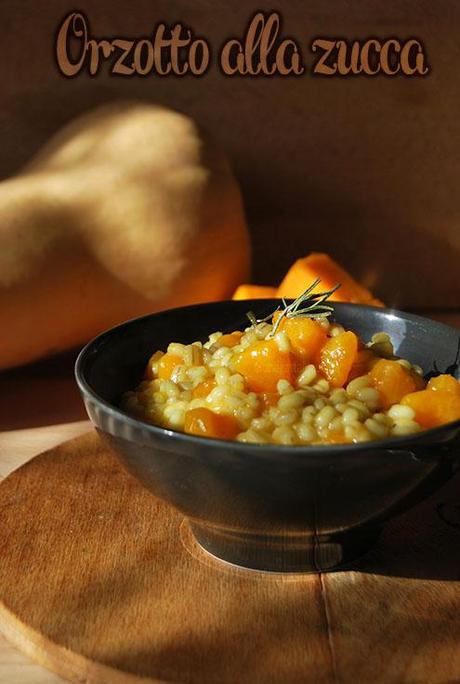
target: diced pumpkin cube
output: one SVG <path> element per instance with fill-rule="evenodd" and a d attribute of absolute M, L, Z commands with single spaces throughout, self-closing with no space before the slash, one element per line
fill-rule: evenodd
<path fill-rule="evenodd" d="M 383 306 L 383 303 L 376 299 L 368 289 L 361 285 L 344 269 L 327 254 L 314 252 L 306 257 L 296 261 L 290 268 L 278 289 L 277 296 L 287 298 L 296 298 L 305 291 L 307 285 L 319 277 L 321 281 L 315 289 L 315 293 L 323 292 L 333 288 L 337 283 L 341 283 L 341 287 L 330 297 L 331 301 L 353 302 L 378 306 Z"/>
<path fill-rule="evenodd" d="M 154 379 L 156 376 L 156 372 L 154 372 L 154 368 L 156 368 L 159 361 L 165 354 L 161 351 L 156 351 L 150 358 L 145 369 L 144 378 L 150 380 Z"/>
<path fill-rule="evenodd" d="M 346 383 L 352 367 L 356 360 L 358 351 L 358 336 L 350 330 L 328 339 L 319 354 L 319 368 L 321 372 L 334 387 L 343 387 Z"/>
<path fill-rule="evenodd" d="M 244 284 L 239 286 L 233 295 L 233 299 L 235 300 L 275 298 L 277 297 L 277 289 L 273 287 L 267 286 L 263 286 L 248 284 Z"/>
<path fill-rule="evenodd" d="M 183 364 L 184 362 L 182 357 L 177 355 L 166 353 L 161 358 L 158 363 L 158 378 L 163 379 L 170 379 L 173 372 L 176 367 Z"/>
<path fill-rule="evenodd" d="M 408 394 L 401 400 L 401 404 L 409 406 L 414 410 L 416 415 L 415 419 L 422 427 L 429 428 L 435 427 L 453 421 L 460 420 L 460 395 L 447 390 L 438 390 L 427 389 Z"/>
<path fill-rule="evenodd" d="M 287 335 L 293 348 L 294 353 L 302 360 L 303 364 L 309 363 L 315 360 L 327 339 L 327 333 L 317 320 L 302 316 L 294 318 L 284 318 L 281 322 L 279 329 L 284 331 Z"/>
<path fill-rule="evenodd" d="M 234 439 L 240 431 L 240 427 L 236 419 L 232 416 L 216 413 L 204 407 L 188 410 L 185 415 L 184 427 L 185 433 L 206 437 L 210 437 L 220 439 Z"/>
<path fill-rule="evenodd" d="M 351 369 L 348 379 L 350 381 L 357 377 L 359 377 L 367 374 L 375 364 L 378 360 L 371 350 L 364 348 L 359 348 L 356 359 Z"/>
<path fill-rule="evenodd" d="M 340 430 L 330 431 L 326 436 L 322 438 L 322 442 L 328 444 L 338 444 L 351 443 L 352 440 L 346 437 L 343 429 L 338 429 Z"/>
<path fill-rule="evenodd" d="M 296 364 L 295 358 L 291 352 L 281 352 L 275 340 L 259 340 L 248 347 L 235 358 L 234 365 L 235 371 L 243 375 L 248 391 L 274 393 L 277 389 L 277 384 L 280 379 L 284 379 L 294 383 Z"/>
<path fill-rule="evenodd" d="M 450 375 L 446 374 L 442 374 L 438 376 L 430 379 L 427 385 L 427 389 L 431 390 L 436 391 L 440 390 L 456 394 L 460 394 L 460 382 Z"/>
<path fill-rule="evenodd" d="M 228 334 L 223 335 L 217 340 L 216 345 L 220 347 L 232 347 L 237 345 L 240 341 L 243 333 L 239 331 L 235 331 L 235 332 Z"/>
<path fill-rule="evenodd" d="M 192 390 L 192 394 L 193 398 L 204 398 L 215 388 L 217 383 L 212 377 L 200 383 Z"/>
<path fill-rule="evenodd" d="M 277 405 L 279 398 L 280 394 L 273 392 L 272 393 L 266 392 L 260 393 L 258 398 L 261 403 L 263 411 Z"/>
<path fill-rule="evenodd" d="M 394 404 L 399 403 L 405 395 L 424 388 L 424 382 L 422 378 L 410 370 L 406 368 L 394 360 L 380 359 L 373 367 L 369 373 L 371 383 L 380 393 L 383 409 L 388 409 Z"/>

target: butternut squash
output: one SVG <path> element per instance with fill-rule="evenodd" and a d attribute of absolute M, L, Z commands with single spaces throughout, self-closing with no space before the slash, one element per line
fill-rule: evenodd
<path fill-rule="evenodd" d="M 233 299 L 236 300 L 274 298 L 278 296 L 276 287 L 247 284 L 241 284 L 236 290 L 233 295 Z"/>
<path fill-rule="evenodd" d="M 358 348 L 358 337 L 353 331 L 345 331 L 333 337 L 329 338 L 319 353 L 319 369 L 333 387 L 339 388 L 344 386 L 348 379 L 351 370 L 357 358 Z"/>
<path fill-rule="evenodd" d="M 369 374 L 372 386 L 379 391 L 383 408 L 387 410 L 393 405 L 400 402 L 405 395 L 424 389 L 425 384 L 422 377 L 400 365 L 397 361 L 384 359 L 380 359 L 373 367 Z"/>
<path fill-rule="evenodd" d="M 249 346 L 237 356 L 234 362 L 235 371 L 243 376 L 247 389 L 252 392 L 273 393 L 277 392 L 277 384 L 279 380 L 284 379 L 294 383 L 297 369 L 295 356 L 290 352 L 281 352 L 275 340 L 269 340 L 260 340 Z"/>
<path fill-rule="evenodd" d="M 410 393 L 402 398 L 401 404 L 411 407 L 415 412 L 415 420 L 423 427 L 428 429 L 442 425 L 453 421 L 460 420 L 460 394 L 455 394 L 449 391 L 441 390 L 424 389 Z"/>
<path fill-rule="evenodd" d="M 374 297 L 370 291 L 360 284 L 344 269 L 327 254 L 314 252 L 306 257 L 298 260 L 292 265 L 280 285 L 277 292 L 277 297 L 291 298 L 295 299 L 304 291 L 307 286 L 317 278 L 322 279 L 315 291 L 322 292 L 333 288 L 337 283 L 341 283 L 341 287 L 330 297 L 331 301 L 348 302 L 383 306 L 382 302 Z"/>
<path fill-rule="evenodd" d="M 279 287 L 265 286 L 249 284 L 240 285 L 236 290 L 233 296 L 234 300 L 264 298 L 296 298 L 302 294 L 308 285 L 319 277 L 321 281 L 313 292 L 323 292 L 333 288 L 337 283 L 341 283 L 341 287 L 330 297 L 331 301 L 348 302 L 366 304 L 377 306 L 384 306 L 383 302 L 373 296 L 369 290 L 360 284 L 343 268 L 327 254 L 314 252 L 309 255 L 294 262 L 286 274 Z"/>
<path fill-rule="evenodd" d="M 0 326 L 2 341 L 0 348 L 0 369 L 17 365 L 84 343 L 98 332 L 129 317 L 179 305 L 231 297 L 236 286 L 248 277 L 250 251 L 240 192 L 225 158 L 187 116 L 154 105 L 124 103 L 105 107 L 75 121 L 56 136 L 17 177 L 0 182 Z"/>
<path fill-rule="evenodd" d="M 184 431 L 190 434 L 205 437 L 230 440 L 235 439 L 236 435 L 241 431 L 238 421 L 232 416 L 223 414 L 219 414 L 207 408 L 202 407 L 189 410 L 185 415 Z"/>

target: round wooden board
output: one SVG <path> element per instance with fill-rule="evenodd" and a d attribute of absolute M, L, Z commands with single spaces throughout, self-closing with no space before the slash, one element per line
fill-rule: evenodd
<path fill-rule="evenodd" d="M 437 495 L 388 526 L 379 544 L 353 571 L 312 575 L 273 575 L 236 569 L 211 558 L 194 545 L 178 513 L 146 492 L 122 467 L 93 432 L 42 454 L 4 480 L 0 487 L 0 530 L 2 545 L 0 560 L 0 628 L 7 638 L 42 664 L 75 682 L 111 683 L 166 682 L 178 684 L 281 684 L 345 682 L 432 682 L 436 684 L 460 681 L 460 517 L 458 505 L 459 477 L 452 480 Z"/>

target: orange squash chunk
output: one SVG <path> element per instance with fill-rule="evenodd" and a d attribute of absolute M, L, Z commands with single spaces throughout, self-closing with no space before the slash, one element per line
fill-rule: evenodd
<path fill-rule="evenodd" d="M 377 358 L 370 349 L 362 348 L 358 350 L 356 360 L 351 369 L 350 373 L 348 377 L 348 381 L 350 381 L 357 377 L 365 375 L 371 370 L 372 366 L 376 364 Z"/>
<path fill-rule="evenodd" d="M 279 399 L 279 393 L 272 393 L 264 392 L 258 395 L 259 400 L 261 403 L 263 411 L 264 410 L 268 409 L 274 406 L 276 406 Z"/>
<path fill-rule="evenodd" d="M 331 432 L 324 438 L 322 440 L 323 443 L 332 444 L 338 444 L 351 443 L 351 440 L 345 436 L 344 430 L 337 430 Z"/>
<path fill-rule="evenodd" d="M 350 331 L 339 333 L 336 337 L 329 338 L 321 350 L 319 357 L 319 368 L 321 372 L 334 387 L 343 387 L 347 381 L 351 369 L 356 360 L 358 351 L 358 338 L 356 334 Z"/>
<path fill-rule="evenodd" d="M 295 357 L 289 352 L 281 352 L 275 340 L 261 340 L 251 345 L 238 355 L 234 362 L 235 371 L 243 375 L 248 391 L 274 393 L 277 389 L 277 384 L 280 379 L 284 379 L 294 383 L 296 366 Z"/>
<path fill-rule="evenodd" d="M 443 374 L 436 377 L 430 379 L 427 385 L 427 389 L 435 391 L 444 391 L 460 395 L 460 382 L 450 375 L 446 374 Z"/>
<path fill-rule="evenodd" d="M 162 353 L 160 352 L 155 352 L 149 359 L 149 360 L 145 369 L 144 375 L 144 379 L 146 379 L 153 380 L 156 376 L 153 370 L 152 365 L 157 363 L 158 355 Z"/>
<path fill-rule="evenodd" d="M 204 398 L 215 388 L 217 383 L 213 378 L 205 380 L 197 385 L 192 391 L 192 398 Z"/>
<path fill-rule="evenodd" d="M 421 389 L 425 386 L 422 378 L 416 374 L 400 365 L 397 361 L 384 359 L 380 359 L 373 367 L 369 373 L 371 383 L 380 393 L 383 409 L 388 409 L 394 404 L 399 403 L 404 396 Z"/>
<path fill-rule="evenodd" d="M 243 333 L 239 331 L 234 332 L 229 334 L 225 334 L 220 337 L 217 341 L 217 346 L 222 347 L 233 347 L 239 343 Z"/>
<path fill-rule="evenodd" d="M 278 297 L 277 296 L 277 291 L 275 287 L 254 285 L 250 284 L 243 284 L 238 287 L 233 296 L 234 300 L 274 298 Z"/>
<path fill-rule="evenodd" d="M 456 394 L 448 390 L 439 390 L 426 389 L 424 390 L 408 394 L 401 400 L 402 404 L 409 406 L 415 411 L 416 417 L 416 421 L 422 426 L 426 428 L 432 428 L 453 421 L 460 420 L 460 394 Z"/>
<path fill-rule="evenodd" d="M 233 440 L 240 431 L 240 427 L 236 419 L 230 415 L 218 414 L 204 407 L 188 410 L 185 415 L 184 431 L 189 434 L 206 437 L 211 437 L 221 439 Z"/>
<path fill-rule="evenodd" d="M 378 306 L 383 306 L 382 302 L 375 298 L 371 292 L 359 283 L 344 269 L 327 254 L 314 252 L 306 257 L 296 261 L 290 268 L 278 289 L 277 296 L 287 298 L 296 298 L 305 291 L 306 287 L 317 278 L 322 279 L 313 292 L 317 293 L 334 288 L 337 283 L 341 283 L 341 287 L 330 297 L 331 301 L 353 302 Z"/>
<path fill-rule="evenodd" d="M 282 319 L 279 329 L 286 332 L 295 353 L 302 361 L 305 364 L 312 362 L 317 356 L 327 339 L 327 332 L 316 320 L 307 317 L 289 318 Z"/>
<path fill-rule="evenodd" d="M 158 363 L 158 378 L 163 379 L 170 379 L 173 372 L 176 367 L 183 364 L 183 360 L 181 356 L 165 353 L 161 358 Z"/>

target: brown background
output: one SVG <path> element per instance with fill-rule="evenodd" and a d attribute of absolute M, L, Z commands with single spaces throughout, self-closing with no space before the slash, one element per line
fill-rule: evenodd
<path fill-rule="evenodd" d="M 255 278 L 272 283 L 296 256 L 311 249 L 327 249 L 387 300 L 406 306 L 460 308 L 458 258 L 460 249 L 459 212 L 459 41 L 460 2 L 452 1 L 291 0 L 275 6 L 193 0 L 172 2 L 105 0 L 0 0 L 0 178 L 15 173 L 54 131 L 76 115 L 100 103 L 116 99 L 143 98 L 172 106 L 187 112 L 211 129 L 227 150 L 242 185 L 254 244 Z M 53 57 L 53 34 L 62 17 L 75 7 L 88 13 L 95 35 L 145 35 L 158 20 L 188 22 L 198 33 L 207 37 L 215 49 L 231 34 L 240 34 L 254 9 L 279 9 L 285 18 L 285 32 L 308 44 L 314 36 L 418 36 L 424 41 L 433 73 L 426 79 L 381 78 L 331 79 L 224 79 L 215 67 L 202 79 L 81 77 L 68 81 L 58 74 Z M 72 378 L 72 355 L 0 374 L 0 421 L 2 430 L 81 419 L 85 414 Z M 51 439 L 58 443 L 83 427 L 71 425 L 4 434 L 3 463 L 17 464 L 12 455 L 36 454 Z M 0 677 L 9 682 L 55 681 L 0 641 Z M 415 634 L 403 624 L 403 641 L 416 637 L 415 655 L 443 657 L 439 642 L 420 641 L 420 621 L 415 610 Z M 386 597 L 401 599 L 391 578 Z M 442 625 L 444 631 L 452 625 L 448 614 Z M 401 617 L 399 606 L 394 615 L 387 611 L 390 620 Z M 311 53 L 304 49 L 305 62 L 311 63 Z M 427 601 L 417 604 L 425 610 Z M 345 660 L 351 662 L 348 647 Z"/>
<path fill-rule="evenodd" d="M 254 278 L 260 282 L 275 283 L 293 259 L 312 249 L 329 251 L 389 303 L 415 308 L 457 308 L 460 303 L 460 281 L 457 275 L 460 251 L 460 207 L 459 40 L 460 2 L 339 0 L 335 2 L 290 0 L 275 7 L 199 0 L 153 1 L 81 0 L 77 3 L 59 0 L 0 0 L 1 87 L 0 118 L 0 178 L 14 173 L 60 125 L 87 109 L 110 100 L 140 98 L 162 103 L 190 114 L 211 131 L 227 151 L 242 186 L 254 245 Z M 216 65 L 218 49 L 227 37 L 243 34 L 248 20 L 256 9 L 280 11 L 284 19 L 284 34 L 293 36 L 302 47 L 306 66 L 314 61 L 308 45 L 315 36 L 362 38 L 369 36 L 407 38 L 415 35 L 423 41 L 432 70 L 428 78 L 387 77 L 315 78 L 308 73 L 298 78 L 224 78 Z M 69 80 L 60 75 L 54 61 L 54 36 L 61 19 L 74 8 L 86 12 L 94 37 L 149 35 L 157 21 L 183 22 L 208 39 L 213 49 L 214 65 L 203 78 L 79 76 Z"/>

